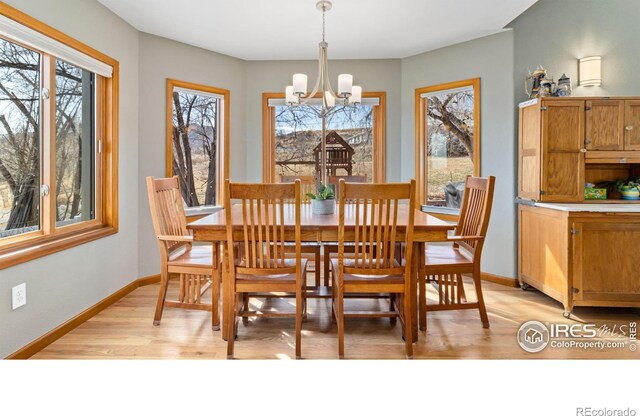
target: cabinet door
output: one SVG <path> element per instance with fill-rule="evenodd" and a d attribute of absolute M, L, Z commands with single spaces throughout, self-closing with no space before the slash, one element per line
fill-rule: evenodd
<path fill-rule="evenodd" d="M 625 150 L 640 150 L 640 100 L 625 100 L 624 136 L 625 134 L 624 147 Z"/>
<path fill-rule="evenodd" d="M 586 102 L 586 126 L 585 147 L 589 150 L 623 150 L 624 112 L 624 101 L 620 100 L 590 100 Z"/>
<path fill-rule="evenodd" d="M 625 306 L 624 302 L 640 302 L 640 274 L 638 270 L 638 241 L 640 241 L 640 220 L 617 220 L 609 218 L 609 222 L 593 220 L 577 220 L 572 225 L 573 243 L 573 275 L 574 301 L 589 301 L 590 303 L 605 302 L 612 305 Z"/>
<path fill-rule="evenodd" d="M 540 169 L 541 147 L 541 118 L 540 103 L 537 104 L 519 108 L 519 166 L 518 175 L 519 177 L 518 196 L 525 199 L 536 200 L 540 200 L 540 187 L 541 173 Z"/>
<path fill-rule="evenodd" d="M 584 177 L 584 151 L 583 147 L 584 135 L 584 100 L 545 100 L 542 104 L 542 183 L 540 201 L 560 202 L 583 201 Z"/>

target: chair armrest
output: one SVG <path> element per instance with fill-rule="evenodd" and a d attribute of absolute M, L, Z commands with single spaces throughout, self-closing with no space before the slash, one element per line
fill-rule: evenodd
<path fill-rule="evenodd" d="M 193 242 L 193 237 L 189 235 L 181 236 L 162 235 L 158 235 L 157 238 L 162 241 L 166 241 L 185 242 Z"/>
<path fill-rule="evenodd" d="M 447 236 L 447 241 L 477 241 L 482 240 L 486 237 L 480 236 L 449 236 L 448 238 Z"/>

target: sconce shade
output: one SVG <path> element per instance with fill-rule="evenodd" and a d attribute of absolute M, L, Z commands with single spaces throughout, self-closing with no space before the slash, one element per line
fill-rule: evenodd
<path fill-rule="evenodd" d="M 590 56 L 579 59 L 579 86 L 600 86 L 602 82 L 601 69 L 601 56 Z"/>

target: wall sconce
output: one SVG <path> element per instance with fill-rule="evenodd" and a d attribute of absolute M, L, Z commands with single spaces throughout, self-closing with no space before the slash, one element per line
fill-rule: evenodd
<path fill-rule="evenodd" d="M 590 56 L 579 59 L 579 86 L 600 86 L 602 82 L 601 69 L 601 56 Z"/>

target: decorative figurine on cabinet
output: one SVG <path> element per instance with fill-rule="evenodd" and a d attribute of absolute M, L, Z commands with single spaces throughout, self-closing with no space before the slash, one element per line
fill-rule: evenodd
<path fill-rule="evenodd" d="M 564 72 L 561 77 L 559 79 L 557 83 L 557 86 L 555 96 L 571 96 L 572 92 L 571 84 L 571 80 Z"/>
<path fill-rule="evenodd" d="M 525 80 L 525 91 L 530 98 L 536 98 L 541 96 L 542 81 L 547 79 L 547 71 L 541 66 L 537 66 L 539 67 L 528 75 Z M 529 82 L 531 79 L 531 88 L 529 91 Z"/>

